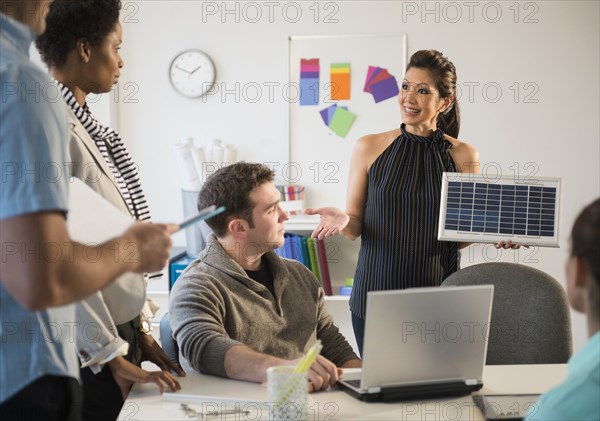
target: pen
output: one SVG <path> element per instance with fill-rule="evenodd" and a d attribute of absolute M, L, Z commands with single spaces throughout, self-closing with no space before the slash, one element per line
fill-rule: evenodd
<path fill-rule="evenodd" d="M 198 417 L 203 418 L 207 416 L 211 416 L 212 417 L 216 416 L 225 415 L 240 414 L 249 415 L 250 411 L 246 410 L 243 410 L 239 408 L 235 409 L 230 409 L 210 411 L 206 412 L 207 413 L 197 411 L 185 403 L 181 403 L 181 408 L 186 414 L 189 418 Z"/>

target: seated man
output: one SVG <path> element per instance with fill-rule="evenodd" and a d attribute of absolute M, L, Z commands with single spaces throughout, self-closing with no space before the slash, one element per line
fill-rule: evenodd
<path fill-rule="evenodd" d="M 540 397 L 537 405 L 533 406 L 525 419 L 529 421 L 562 420 L 600 420 L 600 404 L 598 400 L 600 393 L 600 199 L 596 199 L 581 212 L 573 225 L 570 241 L 570 255 L 567 260 L 566 269 L 567 295 L 570 303 L 574 310 L 586 314 L 588 331 L 590 338 L 586 345 L 569 359 L 567 379 L 562 383 Z"/>
<path fill-rule="evenodd" d="M 226 211 L 207 221 L 214 232 L 206 248 L 178 279 L 171 293 L 169 316 L 175 338 L 179 344 L 183 368 L 189 367 L 200 372 L 247 381 L 266 382 L 266 369 L 271 366 L 293 364 L 319 339 L 323 342 L 323 351 L 308 373 L 310 391 L 322 390 L 337 382 L 340 371 L 337 367 L 360 367 L 360 361 L 325 309 L 324 294 L 312 272 L 299 262 L 279 257 L 273 250 L 284 243 L 284 222 L 289 218 L 279 205 L 280 194 L 273 182 L 274 172 L 262 164 L 239 163 L 220 169 L 208 178 L 199 195 L 198 204 L 199 210 L 209 205 L 226 206 Z"/>

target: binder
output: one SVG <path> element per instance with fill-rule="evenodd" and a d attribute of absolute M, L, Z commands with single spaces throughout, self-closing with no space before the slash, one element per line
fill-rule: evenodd
<path fill-rule="evenodd" d="M 333 295 L 333 293 L 330 276 L 326 252 L 326 246 L 324 240 L 316 239 L 315 244 L 317 253 L 317 257 L 320 264 L 321 273 L 321 279 L 323 287 L 325 294 L 329 296 Z"/>
<path fill-rule="evenodd" d="M 315 244 L 315 240 L 309 237 L 307 240 L 308 249 L 310 261 L 311 270 L 321 285 L 323 285 L 320 274 L 319 265 L 317 259 Z"/>

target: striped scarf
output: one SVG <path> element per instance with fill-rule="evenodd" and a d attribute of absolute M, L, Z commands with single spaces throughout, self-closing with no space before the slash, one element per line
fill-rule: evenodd
<path fill-rule="evenodd" d="M 95 118 L 86 103 L 82 108 L 77 102 L 72 92 L 60 82 L 55 81 L 61 90 L 63 97 L 87 132 L 94 141 L 105 161 L 112 173 L 119 189 L 132 215 L 135 219 L 143 221 L 150 219 L 150 212 L 142 188 L 137 167 L 134 163 L 129 153 L 118 134 L 113 130 L 100 124 Z"/>
<path fill-rule="evenodd" d="M 55 80 L 54 81 L 61 90 L 64 99 L 95 143 L 113 175 L 119 189 L 132 215 L 138 221 L 150 221 L 150 212 L 142 188 L 138 170 L 120 137 L 114 130 L 103 126 L 97 121 L 86 104 L 82 107 L 77 102 L 72 92 L 63 84 Z M 162 277 L 162 272 L 144 274 L 147 279 L 156 279 Z"/>

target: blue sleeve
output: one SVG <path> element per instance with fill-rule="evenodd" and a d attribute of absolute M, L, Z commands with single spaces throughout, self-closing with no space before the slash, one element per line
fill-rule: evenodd
<path fill-rule="evenodd" d="M 67 115 L 63 101 L 51 94 L 51 81 L 39 70 L 33 68 L 15 67 L 3 70 L 0 82 L 4 88 L 9 85 L 13 88 L 3 93 L 3 100 L 0 106 L 0 151 L 2 186 L 0 193 L 0 220 L 24 214 L 43 211 L 53 211 L 66 212 L 68 200 L 68 171 L 66 171 L 67 124 Z"/>
<path fill-rule="evenodd" d="M 545 401 L 544 396 L 533 406 L 529 409 L 528 413 L 524 419 L 524 421 L 557 421 L 561 420 L 568 421 L 572 420 L 571 416 L 565 414 L 559 406 L 554 404 L 553 402 Z M 563 405 L 568 403 L 564 402 L 563 401 Z"/>

